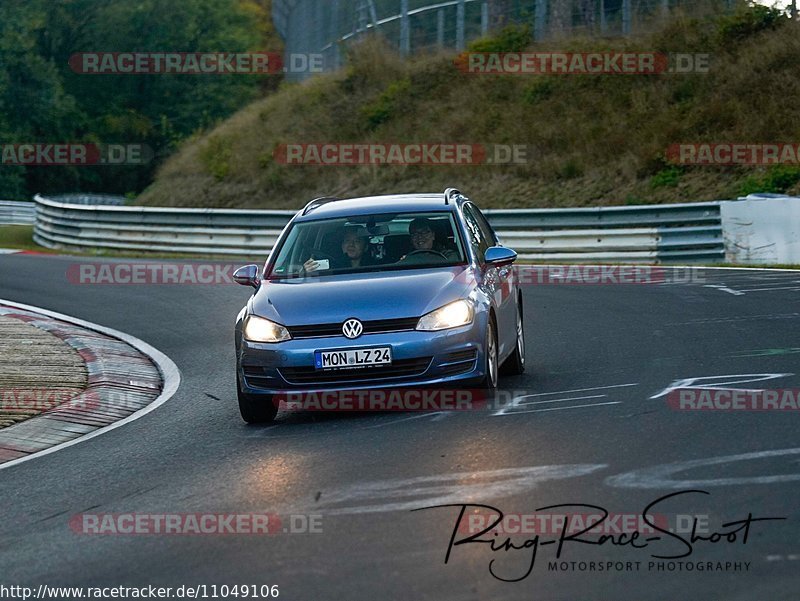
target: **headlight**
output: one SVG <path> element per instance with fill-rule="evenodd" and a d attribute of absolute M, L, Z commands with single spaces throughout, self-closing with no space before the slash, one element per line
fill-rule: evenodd
<path fill-rule="evenodd" d="M 289 332 L 284 326 L 263 318 L 251 315 L 246 318 L 243 330 L 244 338 L 249 341 L 256 342 L 275 343 L 285 341 L 291 339 Z"/>
<path fill-rule="evenodd" d="M 473 305 L 469 302 L 465 300 L 459 300 L 448 304 L 427 314 L 420 319 L 416 327 L 417 330 L 430 331 L 435 331 L 457 327 L 469 324 L 473 321 L 474 315 Z"/>

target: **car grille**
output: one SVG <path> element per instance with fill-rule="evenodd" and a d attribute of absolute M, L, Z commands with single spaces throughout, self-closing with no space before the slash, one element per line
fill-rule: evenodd
<path fill-rule="evenodd" d="M 321 371 L 311 367 L 305 367 L 283 368 L 279 370 L 283 378 L 289 383 L 295 385 L 321 385 L 347 383 L 353 383 L 361 381 L 368 381 L 398 379 L 416 377 L 424 373 L 428 368 L 431 362 L 431 356 L 412 359 L 396 360 L 391 365 L 326 371 Z"/>
<path fill-rule="evenodd" d="M 362 322 L 364 329 L 363 334 L 373 334 L 406 331 L 411 331 L 415 329 L 419 319 L 418 317 L 393 319 L 366 321 Z M 295 326 L 286 326 L 293 339 L 343 336 L 342 330 L 343 322 L 335 323 Z"/>

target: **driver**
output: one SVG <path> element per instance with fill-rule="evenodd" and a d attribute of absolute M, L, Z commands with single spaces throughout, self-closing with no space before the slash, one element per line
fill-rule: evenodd
<path fill-rule="evenodd" d="M 409 225 L 409 233 L 411 237 L 412 248 L 411 252 L 424 251 L 432 251 L 443 255 L 448 261 L 458 257 L 457 251 L 447 247 L 437 240 L 436 234 L 429 219 L 424 217 L 418 217 L 411 221 Z M 406 254 L 401 260 L 405 258 Z"/>

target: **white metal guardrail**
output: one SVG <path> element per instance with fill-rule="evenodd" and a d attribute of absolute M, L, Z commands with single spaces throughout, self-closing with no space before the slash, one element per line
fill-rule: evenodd
<path fill-rule="evenodd" d="M 265 211 L 222 209 L 190 209 L 93 205 L 77 205 L 44 198 L 37 194 L 34 242 L 49 248 L 126 250 L 135 251 L 155 251 L 163 253 L 207 254 L 244 256 L 267 256 L 281 231 L 295 211 Z"/>
<path fill-rule="evenodd" d="M 104 205 L 121 206 L 126 204 L 127 198 L 123 196 L 92 193 L 74 193 L 70 194 L 62 194 L 55 196 L 49 196 L 48 198 L 55 201 L 71 204 L 92 205 Z"/>
<path fill-rule="evenodd" d="M 779 194 L 766 194 L 752 194 L 737 201 L 722 203 L 721 215 L 725 236 L 726 257 L 729 262 L 747 264 L 800 264 L 800 198 Z"/>
<path fill-rule="evenodd" d="M 613 262 L 722 262 L 725 256 L 720 214 L 720 203 L 704 203 L 598 208 L 487 210 L 486 215 L 505 244 L 515 249 L 523 259 L 550 261 Z M 230 255 L 262 258 L 270 252 L 278 236 L 295 211 L 259 210 L 158 208 L 98 205 L 77 205 L 36 196 L 35 242 L 49 248 L 82 249 L 102 249 L 172 253 Z"/>
<path fill-rule="evenodd" d="M 525 259 L 547 261 L 685 263 L 690 262 L 723 262 L 725 254 L 719 202 L 681 204 L 553 209 L 485 210 L 487 217 L 505 244 L 513 248 Z"/>
<path fill-rule="evenodd" d="M 24 202 L 0 200 L 0 225 L 33 225 L 35 220 L 35 204 L 32 202 Z"/>

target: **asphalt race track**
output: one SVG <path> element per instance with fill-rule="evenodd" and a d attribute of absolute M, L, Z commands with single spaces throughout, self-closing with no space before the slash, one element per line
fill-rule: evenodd
<path fill-rule="evenodd" d="M 7 581 L 23 585 L 118 586 L 229 584 L 280 585 L 280 599 L 591 600 L 628 599 L 795 600 L 800 583 L 800 414 L 796 411 L 680 411 L 670 407 L 663 392 L 674 382 L 707 377 L 698 383 L 757 388 L 800 389 L 800 272 L 703 270 L 704 281 L 651 285 L 530 285 L 525 288 L 528 375 L 501 379 L 501 388 L 517 391 L 515 404 L 500 412 L 281 414 L 275 426 L 255 427 L 242 423 L 235 403 L 233 321 L 250 293 L 235 285 L 78 285 L 67 282 L 66 271 L 77 258 L 8 255 L 0 257 L 0 297 L 53 310 L 129 333 L 167 354 L 180 368 L 183 384 L 172 399 L 140 419 L 85 443 L 0 471 L 0 562 Z M 753 517 L 785 517 L 785 521 L 752 522 L 747 540 L 696 541 L 691 555 L 648 570 L 653 555 L 684 555 L 687 546 L 667 536 L 645 548 L 565 542 L 559 562 L 576 562 L 576 568 L 550 570 L 557 545 L 540 546 L 531 575 L 518 582 L 502 582 L 489 572 L 510 580 L 526 573 L 532 549 L 492 551 L 488 544 L 462 544 L 444 561 L 459 507 L 410 511 L 430 505 L 481 503 L 521 515 L 556 504 L 594 504 L 614 513 L 637 515 L 658 498 L 686 489 L 705 490 L 664 500 L 654 512 L 666 515 L 706 515 L 711 533 L 733 530 L 721 525 Z M 151 514 L 205 512 L 321 515 L 322 532 L 264 535 L 86 535 L 71 530 L 69 518 L 82 512 Z M 588 571 L 588 562 L 638 562 L 641 568 Z M 741 565 L 739 570 L 708 571 L 709 561 Z M 692 571 L 677 567 L 677 561 L 694 563 Z M 516 536 L 517 546 L 534 535 Z"/>

